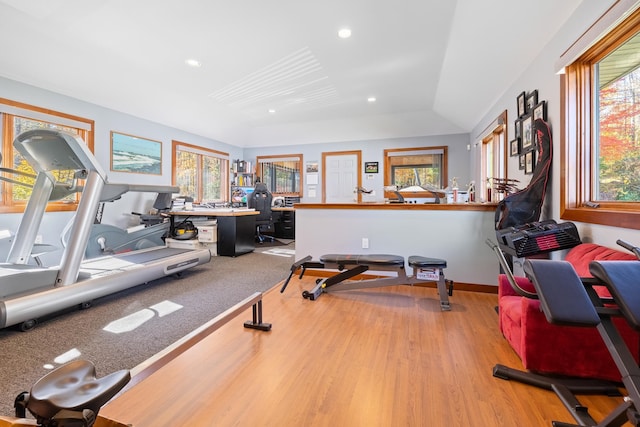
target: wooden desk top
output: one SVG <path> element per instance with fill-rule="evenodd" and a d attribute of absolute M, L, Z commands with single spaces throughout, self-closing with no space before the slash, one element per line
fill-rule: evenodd
<path fill-rule="evenodd" d="M 260 212 L 253 209 L 231 208 L 223 208 L 219 209 L 196 209 L 188 211 L 186 210 L 175 211 L 171 211 L 167 214 L 174 216 L 203 216 L 210 217 L 233 216 L 245 216 L 258 215 Z"/>

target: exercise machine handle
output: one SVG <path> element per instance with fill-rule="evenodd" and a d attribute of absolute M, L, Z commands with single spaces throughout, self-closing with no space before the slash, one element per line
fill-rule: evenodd
<path fill-rule="evenodd" d="M 292 264 L 289 276 L 288 276 L 283 285 L 279 293 L 283 293 L 288 285 L 289 282 L 295 272 L 304 264 L 312 259 L 312 255 L 309 255 L 305 257 Z"/>
<path fill-rule="evenodd" d="M 634 254 L 639 260 L 640 258 L 640 248 L 620 239 L 619 238 L 616 242 L 616 243 Z"/>

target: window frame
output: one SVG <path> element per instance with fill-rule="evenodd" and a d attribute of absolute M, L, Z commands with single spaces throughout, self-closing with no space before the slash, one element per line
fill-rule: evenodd
<path fill-rule="evenodd" d="M 93 120 L 12 100 L 0 97 L 1 133 L 2 140 L 1 144 L 2 160 L 0 167 L 13 168 L 14 147 L 13 142 L 17 135 L 13 135 L 13 118 L 16 117 L 68 127 L 78 128 L 78 134 L 87 145 L 90 151 L 94 152 L 95 121 Z M 27 202 L 13 200 L 12 184 L 4 181 L 0 181 L 2 188 L 0 200 L 0 213 L 23 213 L 26 207 Z M 76 211 L 79 200 L 79 194 L 74 201 L 51 201 L 47 204 L 46 212 Z M 87 129 L 79 128 L 72 123 L 84 124 Z"/>
<path fill-rule="evenodd" d="M 186 147 L 185 151 L 193 153 L 199 156 L 196 183 L 196 196 L 193 201 L 200 204 L 203 200 L 203 188 L 202 159 L 210 153 L 212 157 L 217 158 L 226 163 L 222 165 L 222 181 L 220 184 L 221 194 L 223 197 L 219 200 L 206 200 L 206 202 L 216 202 L 225 203 L 230 201 L 231 182 L 230 177 L 230 157 L 228 153 L 191 144 L 175 140 L 172 140 L 172 185 L 177 187 L 176 164 L 177 151 L 180 151 L 178 147 Z"/>
<path fill-rule="evenodd" d="M 261 179 L 261 181 L 267 185 L 274 196 L 293 197 L 303 197 L 303 171 L 304 165 L 303 158 L 303 154 L 280 154 L 276 155 L 270 155 L 256 156 L 256 176 Z M 281 192 L 279 193 L 274 191 L 269 187 L 268 183 L 264 182 L 262 174 L 262 163 L 270 162 L 284 159 L 296 159 L 299 164 L 298 172 L 300 181 L 299 192 Z"/>
<path fill-rule="evenodd" d="M 563 138 L 560 145 L 561 172 L 560 177 L 560 219 L 632 229 L 640 229 L 640 202 L 597 201 L 597 207 L 590 201 L 593 188 L 593 161 L 596 134 L 594 118 L 595 104 L 593 89 L 594 76 L 593 65 L 621 45 L 640 30 L 640 8 L 606 35 L 595 43 L 576 60 L 565 67 L 564 74 L 560 75 L 561 97 L 561 134 Z"/>
<path fill-rule="evenodd" d="M 494 203 L 505 196 L 504 193 L 496 193 L 489 179 L 508 179 L 508 143 L 509 139 L 508 130 L 508 111 L 504 110 L 481 134 L 479 142 L 476 144 L 480 146 L 480 185 L 476 187 L 476 191 L 479 192 L 476 196 L 477 201 L 483 201 Z M 488 163 L 487 147 L 491 144 L 492 148 L 491 152 L 492 156 L 492 168 L 498 176 L 488 177 Z M 491 189 L 491 199 L 489 202 L 489 193 L 488 189 Z"/>
<path fill-rule="evenodd" d="M 391 157 L 398 157 L 398 153 L 407 152 L 405 153 L 425 151 L 423 152 L 442 150 L 442 154 L 443 158 L 442 162 L 441 183 L 446 187 L 448 180 L 448 146 L 427 146 L 425 147 L 411 147 L 388 149 L 384 149 L 384 187 L 393 185 L 392 182 L 392 172 Z M 420 198 L 425 197 L 433 197 L 432 193 L 428 191 L 422 192 L 412 192 L 412 197 Z M 394 198 L 397 196 L 392 192 L 384 191 L 384 198 Z"/>

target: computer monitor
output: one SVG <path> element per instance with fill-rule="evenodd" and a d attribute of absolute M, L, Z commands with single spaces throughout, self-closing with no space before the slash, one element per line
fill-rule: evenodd
<path fill-rule="evenodd" d="M 232 186 L 231 191 L 231 202 L 235 205 L 247 206 L 247 200 L 249 195 L 255 190 L 254 187 L 244 186 Z"/>

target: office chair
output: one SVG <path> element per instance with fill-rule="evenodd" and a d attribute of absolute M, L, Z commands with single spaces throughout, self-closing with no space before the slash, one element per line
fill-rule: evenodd
<path fill-rule="evenodd" d="M 256 241 L 263 243 L 265 240 L 272 241 L 276 240 L 271 236 L 267 236 L 260 233 L 261 227 L 271 228 L 273 224 L 271 205 L 272 205 L 272 195 L 267 188 L 265 184 L 261 183 L 257 183 L 255 189 L 249 196 L 247 203 L 248 208 L 254 208 L 255 210 L 261 212 L 256 217 Z"/>

